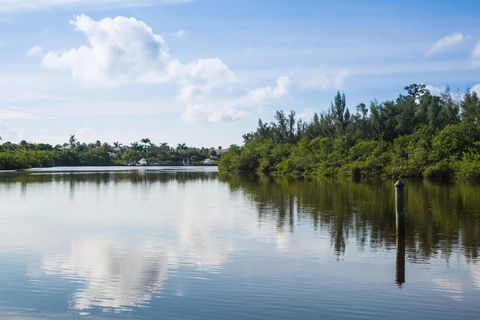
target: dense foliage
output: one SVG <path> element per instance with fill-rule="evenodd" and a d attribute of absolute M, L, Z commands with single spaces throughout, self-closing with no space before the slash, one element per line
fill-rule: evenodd
<path fill-rule="evenodd" d="M 35 167 L 66 166 L 92 166 L 137 164 L 141 159 L 145 159 L 148 164 L 155 165 L 199 165 L 208 157 L 216 158 L 218 151 L 213 148 L 198 148 L 188 147 L 184 144 L 180 144 L 175 147 L 171 147 L 164 143 L 157 145 L 153 143 L 147 137 L 139 142 L 135 142 L 128 146 L 116 142 L 111 145 L 98 141 L 94 143 L 81 143 L 71 136 L 68 143 L 54 146 L 47 144 L 35 144 L 22 141 L 18 144 L 7 142 L 0 145 L 0 170 L 21 169 Z"/>
<path fill-rule="evenodd" d="M 394 101 L 371 102 L 369 107 L 362 103 L 356 106 L 356 112 L 352 114 L 346 105 L 345 95 L 338 92 L 328 111 L 319 115 L 315 114 L 312 121 L 308 122 L 297 120 L 293 111 L 288 114 L 278 110 L 274 122 L 265 123 L 260 120 L 256 131 L 243 136 L 244 146 L 232 146 L 219 162 L 219 169 L 224 172 L 243 172 L 269 176 L 315 177 L 330 176 L 347 176 L 355 179 L 369 177 L 425 177 L 433 179 L 455 179 L 473 181 L 480 181 L 480 100 L 475 92 L 466 92 L 462 98 L 456 99 L 447 90 L 440 96 L 434 96 L 422 85 L 413 84 L 405 88 L 408 93 L 400 96 Z"/>

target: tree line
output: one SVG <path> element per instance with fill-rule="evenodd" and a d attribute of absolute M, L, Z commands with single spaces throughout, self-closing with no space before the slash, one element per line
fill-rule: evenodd
<path fill-rule="evenodd" d="M 254 173 L 258 175 L 273 176 L 310 177 L 344 176 L 356 179 L 363 178 L 371 178 L 424 177 L 434 179 L 480 181 L 480 99 L 474 91 L 468 91 L 461 97 L 453 96 L 447 88 L 440 96 L 432 95 L 423 84 L 413 84 L 405 87 L 406 93 L 399 95 L 396 99 L 382 102 L 372 101 L 368 107 L 363 102 L 356 106 L 354 114 L 347 108 L 345 95 L 338 91 L 328 111 L 314 115 L 312 121 L 304 121 L 296 118 L 295 112 L 277 111 L 273 122 L 267 123 L 259 120 L 257 129 L 253 132 L 243 135 L 244 144 L 240 146 L 233 145 L 219 161 L 219 170 L 225 172 Z"/>
<path fill-rule="evenodd" d="M 0 144 L 0 170 L 11 170 L 38 167 L 67 166 L 99 166 L 122 165 L 134 165 L 144 158 L 148 164 L 169 166 L 178 165 L 201 165 L 206 158 L 217 158 L 218 149 L 212 148 L 200 148 L 190 147 L 183 143 L 173 148 L 166 143 L 155 144 L 148 137 L 128 145 L 124 145 L 118 142 L 111 144 L 99 141 L 92 143 L 80 143 L 73 134 L 67 143 L 60 145 L 53 145 L 41 143 L 30 143 L 26 141 L 22 141 L 18 144 L 7 142 Z"/>

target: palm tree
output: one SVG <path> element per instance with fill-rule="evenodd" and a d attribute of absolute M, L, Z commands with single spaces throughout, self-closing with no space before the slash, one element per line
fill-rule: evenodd
<path fill-rule="evenodd" d="M 177 146 L 177 150 L 186 150 L 187 148 L 187 147 L 185 143 L 181 143 L 183 144 L 178 144 Z"/>
<path fill-rule="evenodd" d="M 151 145 L 151 140 L 148 138 L 145 138 L 141 139 L 141 141 L 146 148 L 146 146 L 148 145 L 146 144 Z"/>
<path fill-rule="evenodd" d="M 75 146 L 77 141 L 74 134 L 72 135 L 70 135 L 69 142 L 70 146 L 73 147 Z"/>
<path fill-rule="evenodd" d="M 134 143 L 130 143 L 132 144 L 130 145 L 132 149 L 138 151 L 140 151 L 144 148 L 137 142 L 132 142 Z"/>

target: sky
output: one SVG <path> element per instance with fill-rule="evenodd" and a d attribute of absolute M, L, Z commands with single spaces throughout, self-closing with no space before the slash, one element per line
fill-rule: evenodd
<path fill-rule="evenodd" d="M 17 142 L 24 139 L 31 142 L 64 143 L 72 133 L 82 142 L 103 141 L 129 143 L 147 137 L 153 142 L 182 143 L 192 146 L 225 146 L 242 143 L 242 135 L 255 129 L 259 118 L 271 121 L 276 110 L 294 110 L 301 119 L 309 120 L 315 112 L 325 112 L 337 91 L 346 93 L 348 107 L 354 112 L 356 104 L 393 99 L 402 93 L 405 86 L 414 83 L 425 83 L 433 94 L 438 94 L 448 86 L 452 92 L 480 91 L 480 24 L 478 20 L 480 1 L 317 1 L 255 0 L 233 1 L 206 0 L 0 0 L 0 135 L 3 141 Z"/>

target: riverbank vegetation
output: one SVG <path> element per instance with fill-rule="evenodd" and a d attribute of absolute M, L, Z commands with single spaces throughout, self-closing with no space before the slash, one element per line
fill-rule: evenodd
<path fill-rule="evenodd" d="M 328 111 L 314 115 L 313 120 L 306 122 L 297 119 L 294 112 L 287 113 L 278 111 L 273 122 L 267 124 L 260 119 L 256 131 L 243 135 L 244 144 L 240 146 L 232 146 L 219 162 L 219 168 L 221 172 L 253 173 L 266 176 L 283 176 L 313 178 L 318 177 L 341 176 L 355 178 L 372 178 L 425 177 L 431 179 L 474 181 L 480 181 L 480 100 L 475 92 L 468 91 L 461 97 L 456 97 L 447 90 L 439 96 L 432 95 L 424 85 L 413 84 L 405 88 L 408 93 L 399 95 L 396 100 L 382 102 L 372 101 L 368 107 L 362 103 L 356 106 L 354 112 L 347 108 L 345 95 L 338 92 Z"/>
<path fill-rule="evenodd" d="M 206 158 L 217 158 L 218 149 L 211 148 L 195 148 L 180 144 L 175 147 L 171 147 L 165 143 L 158 144 L 153 143 L 147 138 L 129 145 L 123 145 L 117 142 L 110 144 L 98 141 L 94 143 L 81 143 L 72 135 L 67 143 L 62 145 L 36 144 L 23 141 L 17 144 L 7 142 L 0 145 L 0 170 L 11 170 L 38 167 L 65 166 L 97 166 L 138 164 L 140 160 L 151 165 L 201 165 Z"/>

